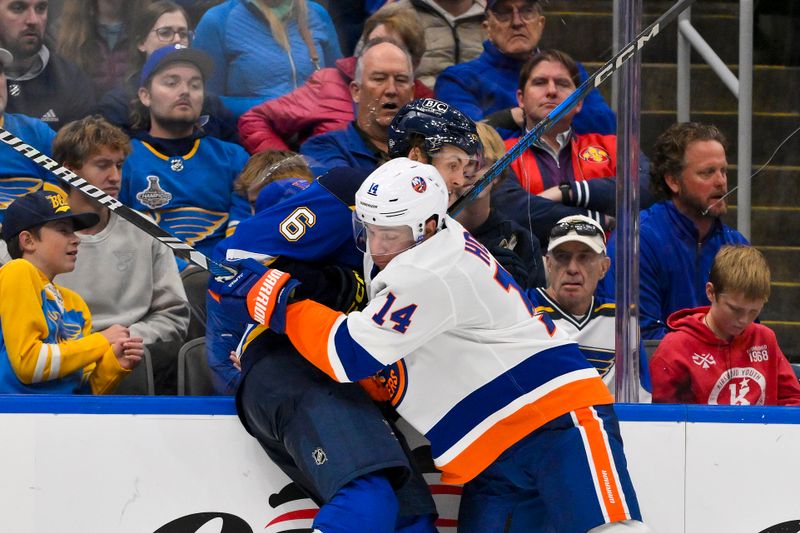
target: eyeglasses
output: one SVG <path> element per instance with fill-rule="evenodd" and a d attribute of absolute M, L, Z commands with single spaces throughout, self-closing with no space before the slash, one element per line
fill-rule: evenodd
<path fill-rule="evenodd" d="M 537 19 L 540 15 L 540 10 L 533 5 L 526 5 L 522 7 L 511 6 L 510 8 L 494 10 L 496 9 L 490 9 L 496 19 L 500 22 L 505 23 L 511 22 L 515 11 L 524 22 L 531 22 Z"/>
<path fill-rule="evenodd" d="M 195 34 L 192 30 L 182 29 L 177 30 L 171 27 L 165 27 L 155 28 L 152 32 L 156 33 L 159 40 L 165 42 L 171 42 L 176 34 L 179 36 L 180 40 L 190 42 L 194 38 Z"/>
<path fill-rule="evenodd" d="M 557 224 L 551 229 L 550 236 L 551 239 L 559 238 L 567 235 L 571 231 L 572 231 L 581 236 L 587 236 L 592 237 L 600 235 L 602 237 L 604 245 L 606 242 L 605 233 L 599 228 L 593 224 L 582 222 L 562 222 Z"/>

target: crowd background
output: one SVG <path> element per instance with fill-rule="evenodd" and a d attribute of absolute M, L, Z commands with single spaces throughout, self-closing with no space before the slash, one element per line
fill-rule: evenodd
<path fill-rule="evenodd" d="M 371 171 L 387 159 L 387 130 L 396 112 L 415 98 L 438 98 L 481 124 L 488 164 L 587 78 L 587 68 L 564 51 L 544 46 L 561 45 L 595 66 L 602 50 L 577 52 L 580 40 L 559 16 L 549 16 L 550 3 L 533 0 L 420 0 L 377 1 L 235 0 L 125 2 L 121 0 L 0 0 L 0 44 L 14 59 L 0 55 L 5 93 L 0 92 L 2 125 L 44 153 L 53 154 L 53 141 L 75 122 L 99 116 L 131 138 L 130 145 L 112 144 L 127 157 L 116 178 L 102 188 L 155 219 L 164 228 L 212 256 L 241 220 L 303 189 L 306 181 L 340 165 Z M 532 288 L 548 286 L 542 256 L 547 254 L 553 229 L 566 216 L 584 216 L 611 238 L 608 254 L 613 258 L 616 118 L 607 100 L 596 89 L 544 138 L 523 155 L 491 193 L 492 216 L 512 226 L 516 247 L 505 237 L 497 238 L 498 254 L 511 254 L 509 269 Z M 172 326 L 144 341 L 156 363 L 156 392 L 176 393 L 179 346 L 206 334 L 205 277 L 180 259 L 159 284 L 130 274 L 135 253 L 116 242 L 119 248 L 99 254 L 112 258 L 99 267 L 87 266 L 54 281 L 79 287 L 99 328 L 122 322 L 133 331 L 159 313 L 173 314 Z M 654 207 L 642 220 L 655 220 L 659 208 L 681 219 L 689 241 L 707 243 L 707 235 L 722 235 L 703 251 L 700 269 L 687 260 L 678 271 L 651 275 L 652 285 L 644 288 L 642 336 L 657 340 L 665 335 L 670 313 L 709 304 L 704 289 L 716 252 L 722 245 L 747 242 L 726 225 L 725 210 L 714 211 L 712 221 L 687 215 L 680 208 L 705 199 L 715 200 L 729 188 L 723 164 L 718 165 L 719 182 L 710 192 L 681 185 L 670 189 L 667 169 L 652 171 L 650 158 L 685 157 L 692 142 L 718 142 L 723 160 L 732 159 L 724 133 L 719 131 L 675 141 L 679 153 L 643 141 L 639 167 L 643 209 Z M 781 41 L 775 28 L 798 24 L 800 14 L 793 3 L 757 2 L 756 57 L 761 61 L 795 66 L 799 61 L 792 31 Z M 0 163 L 0 198 L 2 210 L 23 193 L 58 186 L 50 175 L 13 153 L 3 151 Z M 201 76 L 201 87 L 189 88 L 180 112 L 157 87 L 159 76 L 180 62 L 191 64 Z M 120 308 L 119 292 L 107 290 L 110 283 L 148 296 L 135 313 Z M 613 297 L 613 263 L 604 279 L 593 280 L 603 298 Z M 664 234 L 663 222 L 650 239 L 680 242 L 681 236 Z M 232 393 L 230 381 L 213 379 L 214 393 Z M 164 259 L 154 248 L 148 268 L 161 271 Z M 660 286 L 672 276 L 693 278 L 692 287 L 675 282 Z M 658 249 L 649 260 L 655 266 L 666 257 Z M 98 239 L 83 237 L 86 249 Z M 72 161 L 77 172 L 86 161 Z M 99 283 L 85 272 L 98 272 Z M 227 343 L 220 355 L 227 361 Z"/>

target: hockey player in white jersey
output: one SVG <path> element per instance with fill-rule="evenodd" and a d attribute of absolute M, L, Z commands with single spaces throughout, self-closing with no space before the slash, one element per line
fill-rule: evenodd
<path fill-rule="evenodd" d="M 286 334 L 304 357 L 338 382 L 352 382 L 383 371 L 397 411 L 431 442 L 432 454 L 445 482 L 465 483 L 459 517 L 459 531 L 487 533 L 505 531 L 513 514 L 510 531 L 584 532 L 649 531 L 643 523 L 627 468 L 611 395 L 600 378 L 572 341 L 555 328 L 547 315 L 534 313 L 533 307 L 512 278 L 463 227 L 447 215 L 448 191 L 436 168 L 400 157 L 382 166 L 367 178 L 356 194 L 356 226 L 364 225 L 364 245 L 376 268 L 369 286 L 370 304 L 362 311 L 344 315 L 311 300 L 292 301 L 290 291 L 297 283 L 286 273 L 269 269 L 238 276 L 223 293 L 242 294 L 242 286 L 251 286 L 247 298 L 251 315 L 256 308 L 259 322 Z"/>

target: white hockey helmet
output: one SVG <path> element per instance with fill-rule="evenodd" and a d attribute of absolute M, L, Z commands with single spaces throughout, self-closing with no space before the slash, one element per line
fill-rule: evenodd
<path fill-rule="evenodd" d="M 388 227 L 407 226 L 411 228 L 413 240 L 417 244 L 424 239 L 425 223 L 434 215 L 438 217 L 437 230 L 442 228 L 449 203 L 447 187 L 442 177 L 434 166 L 401 157 L 389 161 L 370 174 L 362 184 L 355 195 L 356 216 L 362 223 Z"/>

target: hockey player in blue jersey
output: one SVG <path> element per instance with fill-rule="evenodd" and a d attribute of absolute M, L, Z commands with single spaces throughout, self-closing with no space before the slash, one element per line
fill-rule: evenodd
<path fill-rule="evenodd" d="M 248 155 L 240 146 L 205 135 L 198 123 L 204 99 L 204 83 L 212 69 L 211 59 L 201 51 L 176 45 L 170 45 L 154 51 L 143 68 L 138 98 L 142 107 L 137 106 L 137 120 L 133 131 L 132 152 L 126 161 L 123 171 L 125 177 L 119 199 L 128 206 L 152 215 L 161 227 L 209 256 L 216 245 L 237 223 L 250 215 L 250 207 L 246 198 L 234 192 L 232 184 L 248 160 Z"/>
<path fill-rule="evenodd" d="M 287 338 L 251 325 L 240 343 L 242 374 L 236 401 L 243 424 L 257 438 L 271 459 L 322 506 L 313 526 L 325 533 L 361 531 L 379 532 L 404 531 L 434 532 L 435 507 L 424 481 L 409 463 L 402 446 L 375 405 L 358 385 L 336 385 L 323 373 L 301 359 Z M 308 269 L 322 275 L 304 279 L 304 293 L 312 298 L 316 294 L 333 307 L 346 311 L 355 309 L 364 301 L 363 284 L 354 283 L 362 266 L 363 252 L 357 248 L 352 232 L 352 208 L 355 193 L 368 173 L 337 168 L 315 180 L 307 189 L 241 223 L 232 237 L 224 241 L 226 261 L 254 260 L 278 267 L 292 261 L 286 269 L 304 268 L 295 261 L 313 262 L 324 267 Z M 394 157 L 407 156 L 436 164 L 456 182 L 480 167 L 481 146 L 473 123 L 458 111 L 432 98 L 412 102 L 399 111 L 390 128 L 390 152 Z M 237 310 L 209 301 L 207 335 L 213 345 L 208 355 L 213 365 L 227 359 L 229 344 L 238 338 L 238 332 L 219 328 L 218 320 L 234 326 L 243 318 Z M 325 451 L 326 468 L 321 468 L 312 459 L 317 448 Z M 395 495 L 392 489 L 410 475 L 410 480 Z M 231 388 L 233 379 L 228 373 L 222 380 Z M 347 287 L 341 292 L 331 291 L 330 287 Z M 364 384 L 374 390 L 372 379 Z M 400 514 L 396 524 L 389 517 Z M 212 291 L 220 287 L 212 283 Z"/>

